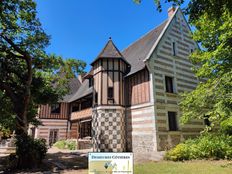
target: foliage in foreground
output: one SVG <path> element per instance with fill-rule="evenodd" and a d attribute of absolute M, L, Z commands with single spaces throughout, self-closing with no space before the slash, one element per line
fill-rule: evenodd
<path fill-rule="evenodd" d="M 0 83 L 0 131 L 4 133 L 15 131 L 17 141 L 22 142 L 28 138 L 29 142 L 21 145 L 20 143 L 16 144 L 17 148 L 18 166 L 25 168 L 32 168 L 37 160 L 32 159 L 38 154 L 32 150 L 38 147 L 36 141 L 32 141 L 28 135 L 28 130 L 29 124 L 37 126 L 40 124 L 36 116 L 38 112 L 38 105 L 57 103 L 63 96 L 69 92 L 68 85 L 69 79 L 74 78 L 84 70 L 86 63 L 80 60 L 70 58 L 68 59 L 63 59 L 62 57 L 47 53 L 46 49 L 49 45 L 50 36 L 46 34 L 37 16 L 36 3 L 34 0 L 1 0 L 0 3 Z M 25 149 L 28 145 L 29 148 L 28 152 L 23 153 Z M 42 154 L 39 158 L 44 156 Z"/>
<path fill-rule="evenodd" d="M 59 140 L 61 141 L 57 141 L 53 146 L 58 148 L 61 149 L 75 150 L 77 148 L 77 144 L 76 141 L 72 140 Z"/>
<path fill-rule="evenodd" d="M 204 119 L 205 117 L 209 118 L 212 127 L 216 125 L 220 124 L 224 121 L 228 122 L 232 114 L 232 68 L 231 70 L 232 62 L 232 44 L 231 40 L 232 36 L 232 12 L 225 5 L 221 14 L 217 15 L 221 18 L 217 18 L 207 13 L 206 12 L 199 17 L 199 19 L 194 21 L 193 23 L 197 28 L 194 32 L 193 36 L 194 40 L 201 44 L 202 50 L 198 50 L 193 53 L 190 58 L 192 63 L 196 66 L 194 70 L 200 82 L 196 89 L 191 92 L 184 94 L 180 104 L 183 112 L 182 120 L 184 123 L 192 119 Z"/>
<path fill-rule="evenodd" d="M 208 134 L 203 134 L 197 138 L 193 139 L 186 140 L 185 142 L 179 144 L 175 147 L 169 151 L 167 152 L 165 157 L 167 160 L 180 161 L 186 160 L 201 159 L 232 159 L 232 136 L 227 135 L 223 134 L 212 134 L 206 133 Z"/>
<path fill-rule="evenodd" d="M 45 157 L 47 151 L 46 140 L 44 139 L 33 139 L 33 138 L 29 136 L 24 136 L 26 137 L 20 137 L 20 139 L 17 139 L 16 144 L 16 149 L 17 147 L 16 154 L 17 168 L 28 168 L 26 167 L 34 168 L 38 167 L 41 163 L 42 161 Z M 21 157 L 19 156 L 24 156 L 23 160 L 26 160 L 26 163 L 25 161 L 21 161 L 22 159 L 17 157 Z"/>

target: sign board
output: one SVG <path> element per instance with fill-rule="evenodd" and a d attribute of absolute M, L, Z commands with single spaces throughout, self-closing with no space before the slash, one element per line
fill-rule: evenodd
<path fill-rule="evenodd" d="M 133 153 L 89 153 L 88 159 L 89 161 L 89 174 L 133 174 Z"/>

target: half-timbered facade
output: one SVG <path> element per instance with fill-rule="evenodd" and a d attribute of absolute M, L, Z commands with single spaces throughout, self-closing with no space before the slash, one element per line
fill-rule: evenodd
<path fill-rule="evenodd" d="M 76 79 L 71 79 L 70 84 L 71 92 L 61 101 L 57 104 L 40 106 L 38 117 L 44 124 L 35 129 L 35 137 L 45 138 L 50 145 L 59 139 L 65 139 L 70 138 L 78 140 L 80 148 L 89 147 L 93 147 L 93 151 L 132 151 L 138 154 L 145 154 L 150 155 L 154 152 L 166 150 L 187 138 L 197 136 L 204 126 L 203 121 L 192 120 L 192 122 L 183 126 L 178 123 L 181 115 L 181 111 L 178 105 L 180 93 L 193 90 L 198 83 L 198 80 L 192 71 L 192 65 L 188 57 L 198 46 L 192 39 L 190 35 L 191 31 L 180 9 L 171 7 L 168 12 L 168 19 L 122 51 L 118 50 L 114 43 L 110 38 L 106 45 L 97 57 L 92 63 L 92 68 L 90 72 L 84 76 L 80 76 Z"/>

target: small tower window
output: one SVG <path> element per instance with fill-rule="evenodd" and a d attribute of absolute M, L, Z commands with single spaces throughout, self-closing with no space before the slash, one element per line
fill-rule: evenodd
<path fill-rule="evenodd" d="M 89 78 L 89 88 L 93 86 L 93 82 L 94 82 L 93 78 Z"/>
<path fill-rule="evenodd" d="M 113 99 L 114 95 L 113 97 L 113 91 L 114 93 L 113 87 L 108 87 L 108 99 Z"/>
<path fill-rule="evenodd" d="M 58 114 L 60 113 L 60 104 L 58 103 L 56 104 L 52 104 L 51 107 L 51 113 Z"/>
<path fill-rule="evenodd" d="M 95 104 L 99 103 L 98 102 L 98 93 L 96 91 L 95 96 Z"/>
<path fill-rule="evenodd" d="M 177 120 L 176 116 L 176 112 L 168 112 L 168 119 L 169 127 L 169 131 L 177 131 L 178 129 Z"/>
<path fill-rule="evenodd" d="M 173 78 L 171 77 L 165 76 L 165 80 L 166 92 L 173 93 L 174 93 L 173 82 Z"/>
<path fill-rule="evenodd" d="M 174 41 L 172 44 L 173 54 L 173 56 L 176 56 L 176 43 Z"/>

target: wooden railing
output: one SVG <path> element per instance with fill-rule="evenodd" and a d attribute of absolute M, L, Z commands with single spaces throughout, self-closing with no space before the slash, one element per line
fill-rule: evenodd
<path fill-rule="evenodd" d="M 88 108 L 80 111 L 74 112 L 71 113 L 71 120 L 75 120 L 80 119 L 87 118 L 92 116 L 92 108 Z"/>

